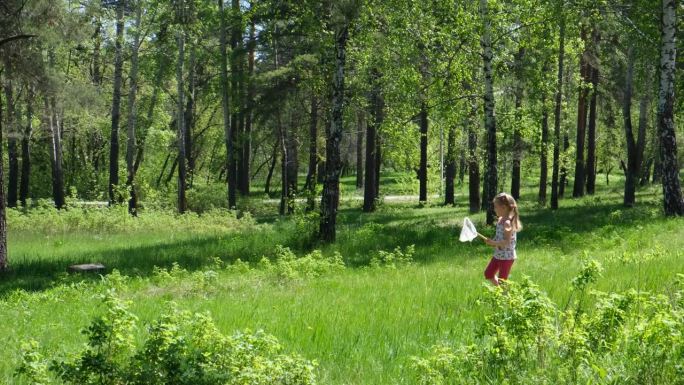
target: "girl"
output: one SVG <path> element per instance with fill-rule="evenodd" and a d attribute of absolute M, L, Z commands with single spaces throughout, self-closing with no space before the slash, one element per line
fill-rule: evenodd
<path fill-rule="evenodd" d="M 498 287 L 500 279 L 507 280 L 512 266 L 516 258 L 516 233 L 523 229 L 519 217 L 519 213 L 515 199 L 510 195 L 506 193 L 500 193 L 493 199 L 494 210 L 498 218 L 496 226 L 496 233 L 494 239 L 484 239 L 485 243 L 495 248 L 493 256 L 489 264 L 484 272 L 485 278 Z"/>

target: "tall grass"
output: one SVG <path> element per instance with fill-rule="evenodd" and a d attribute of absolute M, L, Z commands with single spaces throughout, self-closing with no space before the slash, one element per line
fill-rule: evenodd
<path fill-rule="evenodd" d="M 12 384 L 20 341 L 33 338 L 49 351 L 66 353 L 74 350 L 84 341 L 79 332 L 96 312 L 96 293 L 114 285 L 122 296 L 133 300 L 131 311 L 145 322 L 157 318 L 172 300 L 181 309 L 210 312 L 223 333 L 229 334 L 238 329 L 265 329 L 291 350 L 320 363 L 319 382 L 327 384 L 410 384 L 409 357 L 422 355 L 432 346 L 445 340 L 453 344 L 471 341 L 487 310 L 479 301 L 483 294 L 482 272 L 492 251 L 480 242 L 458 243 L 457 235 L 463 216 L 469 215 L 463 204 L 454 208 L 435 205 L 419 208 L 412 204 L 387 203 L 375 214 L 362 214 L 350 203 L 340 211 L 338 242 L 332 246 L 300 241 L 314 225 L 303 214 L 292 220 L 279 220 L 258 224 L 248 218 L 244 225 L 234 217 L 226 227 L 197 229 L 204 219 L 167 218 L 158 213 L 143 213 L 145 224 L 131 232 L 121 228 L 102 232 L 65 227 L 55 233 L 39 223 L 34 231 L 14 227 L 10 216 L 10 254 L 13 270 L 0 284 L 0 339 L 6 358 L 0 362 L 0 379 Z M 604 273 L 594 287 L 608 291 L 641 290 L 665 293 L 681 264 L 684 247 L 683 220 L 662 218 L 656 188 L 641 191 L 636 208 L 622 209 L 619 191 L 602 190 L 594 197 L 563 201 L 558 212 L 540 208 L 534 203 L 534 191 L 531 185 L 520 202 L 525 230 L 519 234 L 519 260 L 514 264 L 511 279 L 528 276 L 557 303 L 566 303 L 571 291 L 570 281 L 580 269 L 580 258 L 586 255 L 603 263 Z M 340 252 L 348 268 L 315 278 L 281 279 L 257 267 L 262 256 L 276 258 L 276 245 L 290 246 L 299 256 L 319 247 L 326 257 Z M 63 271 L 70 262 L 99 261 L 131 278 L 113 278 L 101 282 L 99 277 L 66 276 Z M 369 263 L 380 251 L 415 245 L 414 264 L 396 268 L 368 268 Z M 481 232 L 493 235 L 493 229 L 485 226 L 483 214 L 471 215 Z M 170 269 L 174 261 L 188 272 L 165 273 L 154 265 Z M 251 268 L 235 262 L 238 258 L 251 263 Z M 188 221 L 186 228 L 175 224 Z"/>

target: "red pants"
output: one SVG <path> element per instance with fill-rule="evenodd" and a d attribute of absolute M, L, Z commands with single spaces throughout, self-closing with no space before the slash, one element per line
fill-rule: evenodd
<path fill-rule="evenodd" d="M 485 279 L 493 279 L 498 271 L 498 278 L 507 280 L 512 266 L 515 260 L 503 260 L 492 258 L 484 272 Z"/>

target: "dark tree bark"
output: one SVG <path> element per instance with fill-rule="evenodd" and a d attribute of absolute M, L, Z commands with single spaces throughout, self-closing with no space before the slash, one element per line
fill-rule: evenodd
<path fill-rule="evenodd" d="M 29 85 L 26 100 L 26 116 L 27 120 L 26 124 L 26 128 L 22 136 L 21 144 L 22 150 L 22 155 L 21 174 L 19 199 L 23 207 L 26 207 L 29 194 L 31 163 L 30 141 L 33 130 L 32 122 L 33 116 L 33 106 L 35 95 L 34 85 Z"/>
<path fill-rule="evenodd" d="M 540 168 L 540 176 L 538 198 L 538 203 L 542 206 L 546 206 L 547 200 L 548 169 L 548 138 L 549 134 L 548 125 L 548 110 L 546 106 L 546 93 L 542 97 L 542 111 L 541 134 Z"/>
<path fill-rule="evenodd" d="M 265 189 L 264 191 L 266 195 L 270 195 L 270 186 L 273 174 L 277 160 L 278 149 L 280 148 L 280 140 L 276 139 L 274 142 L 273 153 L 272 151 L 271 161 L 265 184 Z"/>
<path fill-rule="evenodd" d="M 176 77 L 177 85 L 177 133 L 178 155 L 177 159 L 178 169 L 178 212 L 182 214 L 187 211 L 187 207 L 186 190 L 187 186 L 186 163 L 186 143 L 185 138 L 187 134 L 185 125 L 184 112 L 184 84 L 183 77 L 185 56 L 184 47 L 186 37 L 184 30 L 177 32 L 178 56 Z"/>
<path fill-rule="evenodd" d="M 565 163 L 562 163 L 560 171 L 560 179 L 559 194 L 560 198 L 564 198 L 565 189 L 569 183 L 567 180 L 567 167 Z M 567 154 L 570 145 L 569 138 L 568 130 L 564 130 L 563 135 L 563 152 Z"/>
<path fill-rule="evenodd" d="M 586 174 L 586 190 L 587 194 L 592 195 L 595 193 L 596 169 L 596 127 L 597 105 L 599 74 L 599 69 L 592 67 L 591 70 L 591 75 L 592 91 L 589 112 L 589 117 L 587 137 L 587 161 L 585 170 Z"/>
<path fill-rule="evenodd" d="M 161 185 L 161 181 L 164 175 L 169 161 L 171 156 L 171 153 L 169 152 L 166 157 L 158 177 L 156 181 L 156 186 L 158 189 Z"/>
<path fill-rule="evenodd" d="M 322 195 L 319 234 L 320 239 L 325 242 L 334 242 L 336 238 L 336 222 L 339 203 L 339 181 L 341 169 L 340 154 L 340 143 L 342 138 L 345 82 L 346 46 L 349 33 L 349 25 L 345 23 L 336 30 L 335 37 L 335 70 L 333 78 L 332 107 L 332 120 L 330 126 L 326 128 L 326 175 Z"/>
<path fill-rule="evenodd" d="M 228 174 L 228 207 L 233 209 L 236 205 L 236 181 L 234 169 L 235 164 L 234 143 L 234 134 L 230 108 L 231 103 L 229 90 L 227 69 L 228 61 L 226 37 L 226 28 L 225 13 L 223 5 L 223 0 L 218 0 L 220 20 L 220 41 L 221 63 L 220 76 L 222 100 L 223 117 L 224 135 L 226 147 L 226 167 Z"/>
<path fill-rule="evenodd" d="M 288 169 L 288 148 L 286 135 L 288 135 L 282 124 L 281 112 L 280 108 L 276 114 L 276 128 L 278 135 L 278 139 L 281 155 L 281 193 L 279 209 L 279 214 L 284 215 L 289 212 L 288 208 L 289 188 L 288 178 L 289 174 Z"/>
<path fill-rule="evenodd" d="M 427 156 L 428 142 L 428 111 L 426 102 L 424 100 L 421 104 L 419 119 L 420 119 L 420 163 L 418 172 L 419 184 L 419 202 L 423 203 L 427 202 L 427 162 L 428 154 Z"/>
<path fill-rule="evenodd" d="M 184 130 L 186 165 L 186 174 L 188 178 L 187 184 L 188 188 L 192 188 L 195 170 L 195 158 L 193 155 L 193 135 L 195 123 L 195 109 L 196 87 L 196 76 L 197 72 L 196 53 L 195 43 L 191 42 L 192 45 L 189 50 L 188 75 L 187 79 L 188 83 L 184 116 Z"/>
<path fill-rule="evenodd" d="M 0 100 L 0 271 L 6 271 L 8 268 L 7 241 L 6 205 L 4 182 L 4 168 L 2 138 L 3 126 L 2 128 L 3 119 L 2 112 L 3 114 L 2 104 L 3 106 L 1 99 Z M 1 97 L 2 93 L 0 93 L 0 97 Z"/>
<path fill-rule="evenodd" d="M 230 68 L 231 72 L 230 81 L 232 106 L 231 107 L 231 116 L 230 127 L 233 146 L 233 153 L 229 160 L 229 184 L 233 184 L 236 195 L 238 188 L 238 165 L 240 161 L 241 154 L 239 129 L 240 115 L 242 107 L 241 96 L 239 90 L 239 83 L 241 76 L 239 63 L 241 55 L 240 45 L 242 40 L 242 20 L 239 0 L 232 0 L 231 13 L 231 47 Z"/>
<path fill-rule="evenodd" d="M 631 116 L 631 110 L 633 90 L 633 79 L 635 56 L 634 49 L 629 47 L 627 70 L 623 100 L 623 111 L 624 125 L 627 147 L 627 165 L 624 169 L 625 175 L 625 187 L 623 204 L 628 207 L 632 207 L 635 202 L 635 193 L 637 181 L 639 177 L 645 144 L 646 124 L 648 105 L 648 93 L 644 93 L 641 100 L 640 107 L 639 129 L 636 141 L 633 132 Z"/>
<path fill-rule="evenodd" d="M 253 17 L 250 21 L 250 28 L 248 46 L 248 70 L 246 103 L 245 104 L 245 115 L 244 136 L 242 142 L 242 164 L 243 164 L 241 188 L 243 195 L 249 195 L 250 191 L 250 167 L 252 146 L 251 141 L 253 119 L 254 101 L 256 92 L 254 82 L 256 37 L 255 32 L 255 23 Z"/>
<path fill-rule="evenodd" d="M 662 24 L 660 70 L 660 88 L 658 108 L 658 130 L 660 142 L 660 160 L 662 177 L 664 214 L 668 216 L 684 216 L 684 202 L 679 177 L 679 168 L 677 154 L 676 136 L 674 110 L 676 55 L 676 14 L 677 4 L 676 0 L 662 0 Z"/>
<path fill-rule="evenodd" d="M 363 188 L 363 168 L 364 164 L 363 161 L 363 149 L 364 147 L 363 140 L 365 129 L 365 120 L 364 115 L 362 111 L 357 111 L 357 125 L 356 148 L 356 188 L 359 189 Z"/>
<path fill-rule="evenodd" d="M 380 117 L 381 118 L 379 123 L 376 123 L 376 144 L 375 157 L 376 155 L 375 164 L 375 188 L 374 186 L 375 198 L 376 200 L 380 198 L 380 180 L 382 161 L 382 140 L 383 142 L 381 131 L 380 129 L 383 121 L 384 121 L 384 100 L 381 96 L 380 101 L 382 107 Z"/>
<path fill-rule="evenodd" d="M 53 197 L 55 205 L 58 209 L 62 209 L 65 203 L 63 174 L 62 165 L 62 151 L 60 125 L 56 108 L 56 102 L 54 96 L 49 98 L 46 96 L 45 101 L 45 109 L 48 122 L 47 126 L 49 131 L 50 141 L 50 159 Z"/>
<path fill-rule="evenodd" d="M 447 150 L 446 159 L 445 182 L 445 205 L 455 205 L 454 183 L 456 175 L 456 126 L 451 124 L 447 136 Z"/>
<path fill-rule="evenodd" d="M 486 223 L 490 224 L 493 223 L 495 216 L 494 207 L 492 201 L 497 193 L 498 178 L 497 159 L 496 127 L 495 112 L 495 103 L 493 89 L 493 73 L 492 66 L 493 54 L 491 42 L 491 23 L 489 16 L 488 4 L 487 0 L 480 0 L 480 7 L 484 24 L 484 31 L 481 40 L 481 44 L 483 51 L 483 56 L 485 84 L 484 104 L 485 126 L 487 134 L 487 167 L 485 171 L 484 182 L 484 186 L 483 207 L 486 211 Z"/>
<path fill-rule="evenodd" d="M 377 189 L 378 185 L 377 178 L 378 164 L 377 166 L 378 156 L 377 152 L 379 148 L 377 137 L 378 130 L 384 119 L 384 106 L 379 81 L 381 74 L 374 68 L 371 72 L 372 89 L 370 95 L 369 108 L 370 106 L 371 122 L 367 125 L 366 134 L 365 180 L 364 187 L 364 199 L 363 212 L 370 212 L 375 211 L 378 194 Z"/>
<path fill-rule="evenodd" d="M 551 209 L 558 209 L 558 203 L 561 189 L 559 185 L 560 154 L 561 138 L 560 132 L 561 120 L 562 90 L 564 69 L 565 19 L 563 13 L 562 3 L 558 10 L 560 14 L 559 48 L 558 59 L 557 88 L 555 98 L 554 121 L 554 145 L 552 171 L 552 182 Z"/>
<path fill-rule="evenodd" d="M 18 103 L 15 102 L 14 97 L 13 72 L 12 63 L 10 63 L 9 55 L 5 55 L 5 80 L 4 89 L 6 97 L 7 106 L 6 121 L 8 136 L 8 153 L 9 167 L 8 180 L 7 207 L 16 207 L 18 196 L 18 173 L 19 169 L 18 165 L 17 142 L 16 138 L 18 133 L 16 125 L 19 123 L 16 118 L 16 111 Z"/>
<path fill-rule="evenodd" d="M 131 55 L 131 64 L 128 100 L 127 146 L 126 151 L 127 177 L 126 185 L 129 191 L 129 204 L 128 208 L 131 215 L 137 216 L 137 198 L 135 190 L 134 178 L 135 174 L 134 163 L 134 155 L 136 151 L 136 135 L 137 113 L 136 99 L 138 71 L 138 54 L 140 42 L 140 29 L 142 14 L 142 8 L 139 4 L 136 8 L 135 30 Z"/>
<path fill-rule="evenodd" d="M 292 113 L 290 117 L 290 131 L 283 127 L 283 131 L 286 148 L 287 161 L 285 166 L 285 170 L 287 174 L 286 182 L 287 184 L 286 194 L 287 200 L 287 213 L 292 214 L 295 209 L 295 199 L 298 192 L 298 140 L 296 126 L 297 121 L 296 114 Z"/>
<path fill-rule="evenodd" d="M 317 131 L 318 121 L 318 102 L 314 91 L 312 89 L 311 100 L 311 104 L 310 108 L 311 112 L 311 117 L 309 129 L 309 157 L 308 170 L 305 184 L 305 188 L 307 191 L 307 212 L 315 209 L 315 201 L 314 197 L 316 185 L 316 176 L 318 159 L 317 148 L 317 139 L 318 135 Z"/>
<path fill-rule="evenodd" d="M 121 92 L 123 65 L 123 53 L 124 25 L 124 1 L 118 1 L 116 9 L 116 30 L 115 53 L 115 60 L 114 79 L 111 118 L 110 152 L 109 167 L 109 181 L 108 185 L 109 201 L 110 205 L 118 203 L 119 197 L 115 197 L 115 187 L 119 185 L 119 128 L 120 114 Z"/>
<path fill-rule="evenodd" d="M 586 47 L 580 58 L 580 72 L 581 80 L 578 101 L 576 147 L 575 170 L 575 177 L 573 189 L 573 197 L 579 197 L 584 196 L 584 189 L 586 180 L 584 156 L 584 150 L 586 133 L 587 113 L 587 102 L 588 90 L 587 86 L 590 82 L 590 74 L 591 70 L 588 60 L 589 51 Z M 585 48 L 588 44 L 586 27 L 582 27 L 581 32 L 581 39 L 585 44 Z"/>
<path fill-rule="evenodd" d="M 523 59 L 525 54 L 525 50 L 521 45 L 515 55 L 514 64 L 516 74 L 515 99 L 515 120 L 513 138 L 513 153 L 511 190 L 511 194 L 517 201 L 520 197 L 521 180 L 521 167 L 523 147 L 523 142 L 520 127 L 522 123 L 522 108 L 523 86 L 524 77 L 523 74 Z"/>

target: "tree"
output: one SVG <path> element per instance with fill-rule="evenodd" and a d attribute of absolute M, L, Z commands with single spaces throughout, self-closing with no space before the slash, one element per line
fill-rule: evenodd
<path fill-rule="evenodd" d="M 14 96 L 13 71 L 13 65 L 10 61 L 9 55 L 5 55 L 5 82 L 4 87 L 7 103 L 6 125 L 8 132 L 8 156 L 9 164 L 7 202 L 7 207 L 17 207 L 18 173 L 18 165 L 17 142 L 18 131 L 17 126 L 19 123 L 17 116 L 19 101 L 17 97 L 16 101 Z"/>
<path fill-rule="evenodd" d="M 228 65 L 227 43 L 225 14 L 223 0 L 218 0 L 219 9 L 220 27 L 219 38 L 220 36 L 220 77 L 222 101 L 223 119 L 224 134 L 226 150 L 226 166 L 228 174 L 228 206 L 233 209 L 236 205 L 236 183 L 235 172 L 233 171 L 234 161 L 234 138 L 231 119 L 231 110 L 230 106 L 231 102 L 228 83 L 227 65 Z"/>
<path fill-rule="evenodd" d="M 3 150 L 3 146 L 0 145 L 0 272 L 6 271 L 8 267 L 7 240 L 6 204 L 4 184 L 4 173 Z M 2 102 L 0 98 L 0 144 L 2 143 L 2 134 L 3 130 L 2 125 L 3 119 L 2 112 L 3 114 Z"/>
<path fill-rule="evenodd" d="M 112 103 L 111 116 L 110 152 L 109 163 L 109 179 L 108 188 L 110 205 L 118 202 L 120 197 L 115 196 L 115 189 L 119 184 L 119 132 L 120 110 L 123 63 L 124 17 L 125 0 L 118 0 L 116 6 L 116 22 L 115 59 L 113 95 Z"/>
<path fill-rule="evenodd" d="M 587 113 L 587 99 L 589 91 L 587 86 L 590 82 L 590 70 L 588 43 L 586 26 L 582 26 L 581 31 L 581 39 L 585 44 L 585 48 L 580 57 L 580 74 L 581 80 L 580 85 L 577 114 L 576 152 L 575 165 L 575 178 L 573 188 L 573 197 L 580 197 L 584 195 L 584 190 L 586 179 L 584 157 L 584 150 L 586 133 Z"/>
<path fill-rule="evenodd" d="M 676 14 L 677 4 L 676 0 L 662 0 L 662 10 L 661 27 L 662 25 L 660 68 L 660 86 L 658 106 L 658 132 L 660 143 L 660 161 L 662 173 L 663 203 L 665 216 L 684 216 L 684 203 L 679 178 L 679 168 L 677 156 L 674 111 L 675 81 L 676 49 Z"/>
<path fill-rule="evenodd" d="M 554 119 L 554 147 L 553 154 L 552 177 L 551 209 L 558 209 L 558 203 L 560 192 L 559 180 L 560 158 L 561 134 L 561 117 L 562 93 L 564 66 L 565 34 L 565 17 L 563 12 L 562 1 L 559 1 L 559 5 L 558 12 L 560 13 L 559 24 L 559 41 L 558 62 L 557 85 L 555 98 Z"/>
<path fill-rule="evenodd" d="M 30 141 L 33 131 L 33 108 L 35 96 L 35 86 L 32 84 L 28 86 L 26 101 L 26 128 L 23 133 L 21 143 L 22 151 L 22 163 L 21 170 L 20 191 L 19 198 L 22 206 L 25 207 L 27 203 L 29 192 L 29 187 L 31 168 L 31 162 Z"/>
<path fill-rule="evenodd" d="M 371 91 L 368 105 L 370 110 L 371 120 L 367 126 L 366 133 L 366 144 L 364 197 L 363 212 L 373 212 L 376 208 L 376 199 L 378 195 L 378 179 L 376 174 L 378 170 L 378 152 L 379 148 L 377 135 L 378 130 L 384 119 L 384 103 L 381 92 L 381 85 L 380 83 L 381 75 L 377 68 L 373 68 L 370 75 L 371 79 Z"/>
<path fill-rule="evenodd" d="M 140 33 L 142 14 L 142 6 L 139 2 L 136 6 L 135 28 L 133 34 L 133 44 L 131 48 L 131 64 L 128 99 L 127 147 L 126 152 L 127 176 L 126 184 L 129 191 L 129 211 L 133 216 L 137 215 L 137 202 L 134 182 L 135 170 L 134 156 L 136 152 L 136 131 L 137 117 L 136 100 L 138 77 L 138 55 L 140 44 Z"/>
<path fill-rule="evenodd" d="M 498 182 L 496 130 L 496 123 L 494 110 L 495 106 L 493 87 L 493 75 L 492 66 L 493 54 L 491 40 L 491 21 L 488 8 L 488 0 L 480 0 L 480 9 L 482 20 L 484 26 L 481 40 L 483 64 L 484 64 L 484 79 L 485 83 L 484 102 L 485 127 L 487 135 L 487 166 L 485 170 L 484 183 L 483 209 L 487 212 L 486 219 L 487 223 L 492 223 L 495 217 L 494 207 L 492 201 L 496 195 Z"/>
<path fill-rule="evenodd" d="M 336 237 L 336 227 L 337 211 L 339 203 L 339 180 L 341 172 L 340 143 L 342 137 L 345 83 L 346 50 L 350 26 L 358 11 L 357 7 L 360 5 L 358 0 L 349 0 L 336 4 L 336 8 L 333 12 L 332 26 L 334 30 L 335 68 L 333 76 L 331 111 L 332 120 L 330 125 L 326 127 L 326 167 L 325 178 L 322 195 L 319 234 L 320 239 L 325 242 L 334 242 Z"/>
<path fill-rule="evenodd" d="M 187 23 L 187 12 L 184 0 L 178 0 L 178 13 L 177 11 L 178 25 L 176 35 L 178 50 L 178 56 L 176 70 L 177 93 L 176 120 L 177 127 L 178 163 L 178 212 L 182 214 L 187 211 L 187 205 L 186 190 L 187 186 L 186 173 L 186 132 L 184 112 L 184 100 L 185 96 L 184 81 L 185 44 L 186 38 L 185 24 Z"/>
<path fill-rule="evenodd" d="M 646 135 L 646 120 L 648 100 L 646 94 L 642 100 L 640 110 L 640 118 L 637 139 L 635 140 L 632 127 L 631 112 L 635 56 L 634 47 L 629 47 L 627 57 L 627 65 L 624 94 L 622 103 L 623 109 L 624 128 L 626 137 L 627 149 L 627 165 L 625 168 L 625 176 L 624 205 L 631 208 L 635 202 L 635 192 L 644 152 Z"/>

